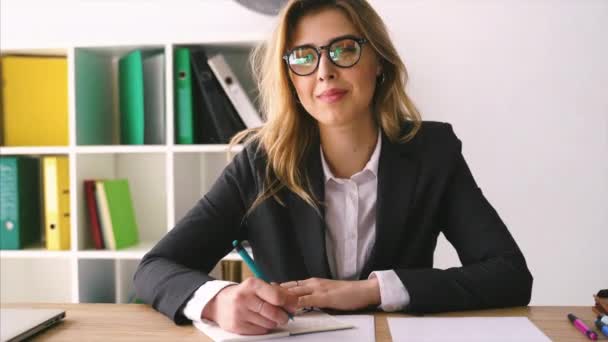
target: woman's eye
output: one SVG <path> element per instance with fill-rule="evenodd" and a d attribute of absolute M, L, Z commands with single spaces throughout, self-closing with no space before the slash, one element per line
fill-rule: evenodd
<path fill-rule="evenodd" d="M 314 55 L 310 53 L 309 53 L 305 55 L 296 55 L 291 59 L 291 63 L 294 64 L 302 65 L 303 64 L 308 64 L 312 63 L 314 59 Z"/>
<path fill-rule="evenodd" d="M 337 47 L 332 50 L 331 54 L 333 58 L 340 58 L 341 55 L 346 55 L 356 53 L 357 50 L 356 47 L 348 46 L 339 46 L 341 47 Z"/>

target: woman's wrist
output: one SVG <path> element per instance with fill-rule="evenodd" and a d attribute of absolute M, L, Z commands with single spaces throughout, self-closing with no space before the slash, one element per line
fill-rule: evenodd
<path fill-rule="evenodd" d="M 201 318 L 213 321 L 216 321 L 215 317 L 216 309 L 217 296 L 216 294 L 205 306 L 201 314 Z"/>
<path fill-rule="evenodd" d="M 381 304 L 381 300 L 379 284 L 378 279 L 374 277 L 370 279 L 364 280 L 362 281 L 366 296 L 368 300 L 369 305 L 374 305 L 376 306 Z"/>

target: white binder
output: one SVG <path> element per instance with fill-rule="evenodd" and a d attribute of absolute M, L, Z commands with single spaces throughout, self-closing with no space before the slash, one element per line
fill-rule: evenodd
<path fill-rule="evenodd" d="M 223 55 L 218 54 L 208 58 L 207 62 L 212 71 L 215 75 L 243 122 L 247 128 L 253 128 L 261 126 L 263 123 L 260 115 L 247 95 L 239 81 L 226 61 Z"/>

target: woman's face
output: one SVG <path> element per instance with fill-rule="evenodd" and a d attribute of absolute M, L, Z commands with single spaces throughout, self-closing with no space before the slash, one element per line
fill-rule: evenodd
<path fill-rule="evenodd" d="M 376 78 L 381 72 L 381 66 L 371 45 L 367 43 L 361 46 L 361 57 L 355 65 L 349 68 L 342 68 L 335 65 L 329 60 L 326 50 L 322 50 L 322 54 L 316 71 L 308 76 L 300 76 L 290 71 L 290 78 L 295 88 L 300 101 L 305 109 L 323 126 L 343 127 L 355 125 L 362 122 L 368 122 L 371 115 L 371 103 L 375 88 Z M 325 46 L 335 38 L 348 35 L 362 37 L 344 13 L 337 9 L 327 9 L 301 17 L 293 33 L 288 49 L 309 44 L 316 47 Z"/>

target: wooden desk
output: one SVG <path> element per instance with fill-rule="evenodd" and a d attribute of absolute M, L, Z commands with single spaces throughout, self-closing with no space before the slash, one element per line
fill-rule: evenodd
<path fill-rule="evenodd" d="M 150 341 L 168 341 L 172 340 L 189 341 L 210 341 L 207 337 L 191 325 L 183 326 L 177 326 L 170 320 L 147 305 L 135 304 L 1 304 L 5 308 L 27 307 L 42 308 L 60 308 L 66 310 L 66 317 L 63 323 L 39 335 L 39 340 L 58 341 L 137 341 L 141 340 Z M 554 341 L 590 341 L 572 326 L 566 317 L 567 313 L 573 313 L 590 324 L 594 318 L 594 314 L 590 307 L 520 307 L 506 309 L 473 311 L 432 315 L 428 316 L 456 317 L 471 316 L 526 316 L 550 338 Z M 375 313 L 376 342 L 391 341 L 390 334 L 386 317 L 393 316 L 408 316 L 403 314 L 387 313 Z"/>

